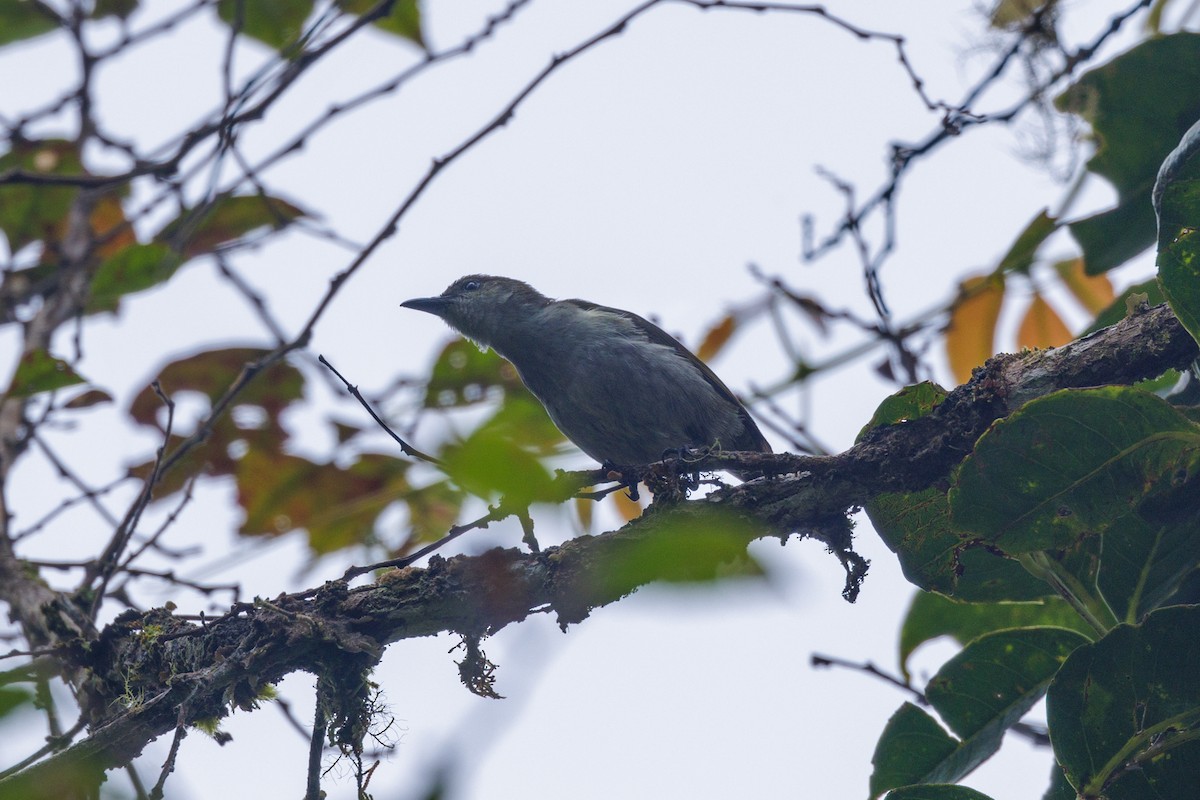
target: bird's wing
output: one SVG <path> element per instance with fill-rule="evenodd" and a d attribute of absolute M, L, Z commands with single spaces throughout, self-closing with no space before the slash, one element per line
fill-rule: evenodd
<path fill-rule="evenodd" d="M 636 314 L 620 309 L 605 306 L 579 299 L 569 299 L 558 302 L 568 303 L 586 311 L 598 311 L 618 315 L 628 320 L 644 333 L 650 342 L 672 348 L 682 358 L 692 363 L 701 373 L 706 380 L 719 394 L 736 407 L 745 427 L 744 435 L 754 440 L 754 446 L 746 449 L 762 452 L 771 452 L 770 446 L 746 408 L 736 396 L 713 371 L 708 365 L 701 360 L 676 339 L 655 324 Z"/>

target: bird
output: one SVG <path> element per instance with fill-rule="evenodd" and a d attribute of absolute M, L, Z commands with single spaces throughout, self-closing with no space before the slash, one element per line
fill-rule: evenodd
<path fill-rule="evenodd" d="M 484 350 L 490 348 L 511 363 L 530 392 L 539 400 L 558 429 L 586 454 L 607 467 L 631 467 L 654 463 L 672 452 L 703 448 L 770 453 L 772 449 L 743 404 L 706 364 L 665 331 L 635 313 L 578 299 L 553 300 L 519 279 L 473 273 L 454 281 L 441 295 L 407 300 L 400 306 L 432 314 Z"/>

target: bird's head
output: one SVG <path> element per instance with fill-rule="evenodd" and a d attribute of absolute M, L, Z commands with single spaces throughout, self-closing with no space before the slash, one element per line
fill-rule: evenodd
<path fill-rule="evenodd" d="M 440 296 L 414 299 L 403 302 L 401 306 L 433 314 L 468 338 L 483 346 L 492 346 L 508 332 L 526 320 L 532 312 L 549 304 L 550 300 L 525 283 L 511 278 L 476 274 L 463 277 L 455 281 Z"/>

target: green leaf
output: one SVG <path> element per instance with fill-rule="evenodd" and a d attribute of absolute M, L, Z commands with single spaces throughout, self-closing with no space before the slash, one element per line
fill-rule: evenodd
<path fill-rule="evenodd" d="M 1027 225 L 1025 229 L 1021 232 L 999 264 L 998 270 L 1027 274 L 1037 251 L 1045 240 L 1058 229 L 1058 220 L 1050 216 L 1047 209 L 1042 209 Z"/>
<path fill-rule="evenodd" d="M 1089 641 L 1075 631 L 1050 627 L 998 630 L 973 640 L 943 666 L 929 683 L 925 692 L 926 697 L 952 731 L 962 739 L 961 750 L 971 754 L 969 761 L 972 769 L 998 750 L 1006 731 L 1017 722 L 1040 700 L 1051 680 L 1072 651 Z"/>
<path fill-rule="evenodd" d="M 219 0 L 217 4 L 218 17 L 232 27 L 239 25 L 238 31 L 264 43 L 280 51 L 297 42 L 303 31 L 304 23 L 312 13 L 314 0 Z"/>
<path fill-rule="evenodd" d="M 924 785 L 905 787 L 891 791 L 887 795 L 886 800 L 991 800 L 989 796 L 968 787 L 949 784 L 928 784 Z"/>
<path fill-rule="evenodd" d="M 1016 561 L 972 544 L 974 536 L 960 534 L 951 523 L 950 506 L 945 491 L 932 488 L 917 493 L 880 495 L 866 504 L 867 515 L 886 545 L 896 554 L 905 577 L 918 588 L 969 602 L 1031 601 L 1044 597 L 1051 593 L 1046 584 L 1029 573 Z"/>
<path fill-rule="evenodd" d="M 876 746 L 872 760 L 874 769 L 870 779 L 870 797 L 874 800 L 890 790 L 917 784 L 931 784 L 953 783 L 965 776 L 973 766 L 967 766 L 963 760 L 958 741 L 948 734 L 933 717 L 912 703 L 906 702 L 889 720 Z"/>
<path fill-rule="evenodd" d="M 1066 390 L 1032 401 L 1008 418 L 991 426 L 962 465 L 949 495 L 954 526 L 981 536 L 1010 554 L 1069 547 L 1086 535 L 1106 530 L 1148 498 L 1187 482 L 1200 468 L 1200 428 L 1155 395 L 1124 387 L 1106 387 L 1092 390 Z"/>
<path fill-rule="evenodd" d="M 764 567 L 747 552 L 747 543 L 762 532 L 748 521 L 725 509 L 715 507 L 687 508 L 688 513 L 668 514 L 659 519 L 653 536 L 629 536 L 612 543 L 605 555 L 603 573 L 593 576 L 602 585 L 598 590 L 602 596 L 621 597 L 652 580 L 680 583 L 706 583 L 729 578 L 764 578 Z"/>
<path fill-rule="evenodd" d="M 13 711 L 23 705 L 32 701 L 32 696 L 27 692 L 22 690 L 5 687 L 0 687 L 0 718 L 7 716 Z"/>
<path fill-rule="evenodd" d="M 926 381 L 905 387 L 882 401 L 867 424 L 860 430 L 855 442 L 861 442 L 868 432 L 879 427 L 905 423 L 932 413 L 948 396 L 946 390 L 936 383 Z"/>
<path fill-rule="evenodd" d="M 405 552 L 413 547 L 434 541 L 444 536 L 450 527 L 456 523 L 466 494 L 447 481 L 439 481 L 400 495 L 397 499 L 401 500 L 407 505 L 410 531 L 408 539 L 399 550 Z"/>
<path fill-rule="evenodd" d="M 0 228 L 8 238 L 9 248 L 14 253 L 32 242 L 42 240 L 56 240 L 79 189 L 68 186 L 8 183 L 0 185 Z M 63 140 L 50 139 L 15 143 L 10 151 L 0 157 L 0 173 L 13 170 L 52 175 L 80 175 L 84 173 L 76 144 Z M 1 18 L 0 31 L 4 30 Z"/>
<path fill-rule="evenodd" d="M 1048 627 L 1071 629 L 1088 636 L 1093 632 L 1066 602 L 1056 597 L 1048 597 L 1038 602 L 1022 603 L 970 603 L 956 602 L 934 593 L 917 592 L 901 627 L 899 643 L 899 658 L 905 677 L 909 677 L 908 660 L 920 645 L 942 636 L 950 636 L 962 646 L 983 635 L 1001 630 L 1017 628 Z"/>
<path fill-rule="evenodd" d="M 34 350 L 24 354 L 20 360 L 6 395 L 10 397 L 28 397 L 32 395 L 86 382 L 86 380 L 80 376 L 63 360 L 53 356 L 44 350 Z"/>
<path fill-rule="evenodd" d="M 58 25 L 53 15 L 41 9 L 34 3 L 29 0 L 0 0 L 0 47 L 13 42 L 31 38 L 56 30 Z"/>
<path fill-rule="evenodd" d="M 446 472 L 460 487 L 477 496 L 492 499 L 502 496 L 518 505 L 524 505 L 536 501 L 547 501 L 554 498 L 552 477 L 536 457 L 523 444 L 484 424 L 461 443 L 449 445 L 442 453 L 443 466 Z"/>
<path fill-rule="evenodd" d="M 494 398 L 493 392 L 526 392 L 515 369 L 506 361 L 493 351 L 483 351 L 466 339 L 456 338 L 448 343 L 435 360 L 426 389 L 424 404 L 426 408 L 444 408 L 476 404 Z"/>
<path fill-rule="evenodd" d="M 223 196 L 204 206 L 188 210 L 164 227 L 156 238 L 160 241 L 168 243 L 186 259 L 212 252 L 219 247 L 238 240 L 259 228 L 270 227 L 279 231 L 307 214 L 294 204 L 279 198 L 260 195 Z"/>
<path fill-rule="evenodd" d="M 1194 478 L 1176 489 L 1140 507 L 1137 512 L 1124 515 L 1104 534 L 1102 558 L 1096 583 L 1118 619 L 1133 623 L 1166 601 L 1200 562 L 1200 536 L 1195 535 L 1200 528 L 1200 479 Z"/>
<path fill-rule="evenodd" d="M 372 21 L 372 24 L 381 30 L 391 33 L 425 47 L 421 26 L 420 8 L 417 0 L 397 0 L 388 15 Z M 361 16 L 379 5 L 379 0 L 339 0 L 339 6 L 349 13 Z"/>
<path fill-rule="evenodd" d="M 969 547 L 971 538 L 959 535 L 950 524 L 949 507 L 945 490 L 931 488 L 915 493 L 889 493 L 880 495 L 866 504 L 866 510 L 876 530 L 887 545 L 897 555 L 906 578 L 920 588 L 972 601 L 1029 600 L 1045 596 L 1049 588 L 1015 562 L 982 549 Z M 859 442 L 873 429 L 881 426 L 906 423 L 931 413 L 947 396 L 945 390 L 933 383 L 926 382 L 905 388 L 883 401 L 858 437 Z"/>
<path fill-rule="evenodd" d="M 1200 606 L 1175 606 L 1152 612 L 1141 626 L 1120 625 L 1098 642 L 1078 648 L 1063 665 L 1048 691 L 1047 710 L 1056 758 L 1080 796 L 1114 798 L 1181 798 L 1194 796 L 1200 768 L 1200 681 L 1196 681 L 1195 666 L 1200 660 Z"/>
<path fill-rule="evenodd" d="M 1153 193 L 1154 207 L 1158 217 L 1158 278 L 1171 309 L 1196 341 L 1200 343 L 1200 122 L 1196 122 L 1162 164 Z"/>
<path fill-rule="evenodd" d="M 116 16 L 123 20 L 127 19 L 139 7 L 139 0 L 96 0 L 91 16 L 98 19 L 110 16 Z"/>
<path fill-rule="evenodd" d="M 183 262 L 179 254 L 167 245 L 159 243 L 128 245 L 100 263 L 93 278 L 87 306 L 89 311 L 114 310 L 123 296 L 145 290 L 165 282 L 173 276 Z"/>
<path fill-rule="evenodd" d="M 1089 275 L 1111 270 L 1154 242 L 1155 222 L 1150 196 L 1159 166 L 1187 129 L 1200 117 L 1200 34 L 1180 33 L 1147 40 L 1108 63 L 1086 73 L 1055 100 L 1059 109 L 1080 115 L 1091 124 L 1097 141 L 1096 152 L 1087 164 L 1091 171 L 1108 179 L 1119 193 L 1117 207 L 1069 225 L 1072 233 L 1082 247 Z"/>
<path fill-rule="evenodd" d="M 1051 764 L 1051 776 L 1049 785 L 1041 800 L 1077 800 L 1077 794 L 1066 778 L 1061 766 L 1056 761 Z"/>

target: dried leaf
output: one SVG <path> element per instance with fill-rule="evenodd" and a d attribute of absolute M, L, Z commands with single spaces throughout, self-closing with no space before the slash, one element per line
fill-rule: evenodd
<path fill-rule="evenodd" d="M 950 321 L 946 334 L 947 357 L 953 375 L 960 383 L 969 380 L 972 369 L 981 365 L 994 353 L 995 330 L 1004 296 L 1004 278 L 999 273 L 969 277 L 960 284 L 960 296 L 951 311 Z"/>
<path fill-rule="evenodd" d="M 709 330 L 696 352 L 697 357 L 703 361 L 709 361 L 717 355 L 729 341 L 736 330 L 738 322 L 735 316 L 728 315 Z"/>
<path fill-rule="evenodd" d="M 1021 348 L 1042 348 L 1057 347 L 1070 342 L 1074 338 L 1059 315 L 1040 294 L 1035 294 L 1018 329 L 1017 345 Z"/>

